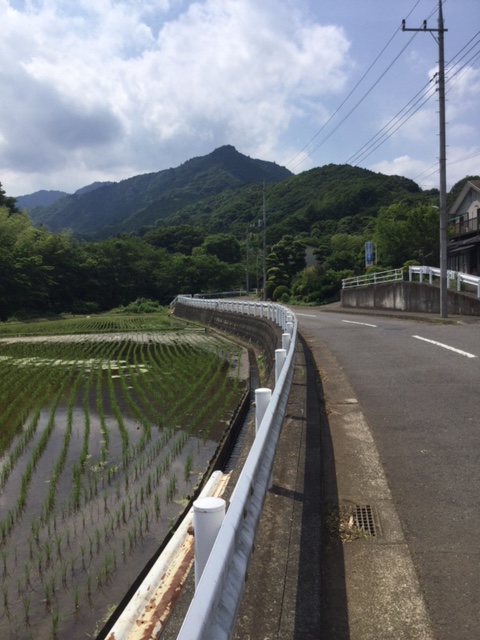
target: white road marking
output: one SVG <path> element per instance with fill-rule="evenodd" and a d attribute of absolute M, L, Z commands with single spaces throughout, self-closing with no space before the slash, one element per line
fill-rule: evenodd
<path fill-rule="evenodd" d="M 346 320 L 342 320 L 342 322 L 346 323 L 359 325 L 366 326 L 370 327 L 377 328 L 377 325 L 373 324 L 366 323 L 360 322 L 350 321 Z"/>
<path fill-rule="evenodd" d="M 414 335 L 412 337 L 432 344 L 452 351 L 469 358 L 476 358 L 477 356 L 468 352 L 466 352 L 448 345 L 432 340 L 424 338 L 423 337 Z"/>
<path fill-rule="evenodd" d="M 312 317 L 317 318 L 318 316 L 314 314 L 297 313 L 296 314 L 297 316 L 310 317 Z"/>

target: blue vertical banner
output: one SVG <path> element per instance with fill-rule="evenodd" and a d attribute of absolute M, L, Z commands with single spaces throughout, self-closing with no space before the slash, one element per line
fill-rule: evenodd
<path fill-rule="evenodd" d="M 373 242 L 372 241 L 368 241 L 366 242 L 365 243 L 365 266 L 368 267 L 373 266 L 374 262 L 373 246 Z"/>

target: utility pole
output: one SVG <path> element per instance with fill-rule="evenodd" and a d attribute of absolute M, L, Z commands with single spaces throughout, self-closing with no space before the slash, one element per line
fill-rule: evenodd
<path fill-rule="evenodd" d="M 250 285 L 249 284 L 249 226 L 247 226 L 246 235 L 246 294 L 248 297 Z"/>
<path fill-rule="evenodd" d="M 448 30 L 444 28 L 442 0 L 438 1 L 438 27 L 435 29 L 427 28 L 427 21 L 424 20 L 422 28 L 406 28 L 405 20 L 402 21 L 402 31 L 421 31 L 439 34 L 436 40 L 438 44 L 438 63 L 439 67 L 438 76 L 439 108 L 439 148 L 440 198 L 439 205 L 440 227 L 440 317 L 446 318 L 448 314 L 448 303 L 447 264 L 447 221 L 446 198 L 446 134 L 445 111 L 445 70 L 444 47 L 444 33 Z"/>
<path fill-rule="evenodd" d="M 266 268 L 266 202 L 265 185 L 265 181 L 263 181 L 263 204 L 262 208 L 263 214 L 263 301 L 267 301 L 267 294 L 266 285 L 267 281 Z"/>

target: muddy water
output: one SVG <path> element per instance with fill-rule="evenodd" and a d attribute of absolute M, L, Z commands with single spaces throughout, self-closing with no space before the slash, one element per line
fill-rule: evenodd
<path fill-rule="evenodd" d="M 155 419 L 145 420 L 146 406 L 135 385 L 128 384 L 129 402 L 114 368 L 101 372 L 100 384 L 92 383 L 86 371 L 72 395 L 73 382 L 67 385 L 60 401 L 55 405 L 52 397 L 45 399 L 34 434 L 24 445 L 0 494 L 0 550 L 0 572 L 2 579 L 0 598 L 0 638 L 36 639 L 93 637 L 157 548 L 184 507 L 186 496 L 190 495 L 216 449 L 228 415 L 236 404 L 243 384 L 220 411 L 215 425 L 209 425 L 207 417 L 189 434 L 186 430 L 192 418 L 186 405 L 174 424 L 162 419 L 163 395 Z M 54 409 L 53 428 L 29 481 L 25 503 L 19 511 L 18 502 L 29 463 L 50 422 Z M 138 374 L 145 395 L 152 399 L 157 382 L 145 371 Z M 14 437 L 10 451 L 25 437 L 23 430 Z M 128 447 L 117 420 L 119 411 L 128 439 Z M 218 403 L 223 402 L 234 379 L 229 379 Z M 124 348 L 120 345 L 109 353 L 110 363 Z M 206 387 L 196 393 L 209 398 L 215 391 Z M 108 376 L 112 376 L 115 413 Z M 0 463 L 5 464 L 9 455 L 6 451 Z M 86 441 L 88 453 L 81 465 Z M 48 498 L 53 490 L 54 504 Z"/>

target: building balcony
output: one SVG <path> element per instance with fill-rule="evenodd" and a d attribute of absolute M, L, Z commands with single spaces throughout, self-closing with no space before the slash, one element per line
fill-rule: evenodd
<path fill-rule="evenodd" d="M 450 226 L 453 230 L 453 237 L 459 237 L 468 235 L 480 232 L 480 220 L 478 217 L 473 219 L 461 221 L 457 221 L 450 224 Z"/>

